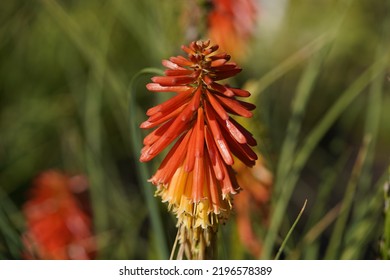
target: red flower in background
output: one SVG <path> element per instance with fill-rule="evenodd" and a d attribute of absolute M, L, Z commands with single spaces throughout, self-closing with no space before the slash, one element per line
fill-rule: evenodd
<path fill-rule="evenodd" d="M 29 259 L 90 259 L 94 257 L 95 251 L 95 244 L 92 232 L 92 222 L 87 210 L 83 209 L 77 196 L 78 193 L 85 192 L 88 185 L 85 177 L 81 176 L 69 177 L 57 171 L 48 171 L 43 173 L 36 179 L 30 192 L 28 201 L 24 204 L 23 211 L 26 219 L 27 229 L 24 239 L 26 247 L 25 257 Z"/>
<path fill-rule="evenodd" d="M 214 42 L 220 45 L 220 48 L 238 58 L 243 56 L 246 46 L 255 29 L 256 21 L 258 10 L 254 0 L 211 0 L 212 4 L 212 8 L 208 15 L 208 37 Z"/>

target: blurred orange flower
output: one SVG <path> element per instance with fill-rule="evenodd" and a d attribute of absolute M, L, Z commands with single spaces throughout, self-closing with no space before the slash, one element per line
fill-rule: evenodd
<path fill-rule="evenodd" d="M 258 223 L 266 224 L 268 220 L 269 210 L 269 204 L 272 191 L 273 179 L 273 175 L 265 166 L 263 161 L 260 156 L 253 168 L 249 168 L 238 161 L 234 166 L 234 167 L 237 172 L 237 180 L 243 190 L 235 199 L 234 207 L 237 221 L 237 228 L 241 242 L 254 257 L 258 258 L 260 255 L 262 247 L 262 243 L 260 238 L 258 238 L 254 230 L 253 224 Z"/>
<path fill-rule="evenodd" d="M 94 257 L 95 251 L 95 244 L 92 232 L 92 227 L 90 215 L 82 207 L 76 195 L 85 192 L 88 186 L 86 178 L 82 176 L 69 177 L 58 171 L 47 171 L 38 176 L 29 194 L 29 198 L 23 207 L 23 212 L 25 216 L 27 225 L 27 230 L 24 236 L 24 241 L 26 248 L 25 258 L 30 259 L 90 259 Z"/>
<path fill-rule="evenodd" d="M 208 15 L 208 37 L 214 42 L 220 45 L 221 49 L 231 54 L 235 57 L 240 58 L 245 54 L 246 47 L 249 40 L 253 34 L 255 29 L 256 21 L 258 10 L 254 0 L 212 0 L 212 8 Z"/>
<path fill-rule="evenodd" d="M 217 53 L 218 45 L 210 45 L 210 41 L 197 41 L 182 47 L 189 57 L 177 56 L 163 61 L 166 76 L 152 77 L 153 82 L 147 85 L 148 90 L 155 92 L 176 92 L 175 96 L 163 103 L 148 110 L 149 119 L 140 125 L 145 129 L 159 127 L 144 138 L 144 147 L 141 152 L 140 160 L 144 162 L 152 159 L 160 153 L 176 139 L 177 140 L 150 181 L 158 188 L 157 192 L 178 217 L 178 224 L 182 230 L 182 239 L 194 241 L 193 249 L 200 246 L 197 242 L 205 242 L 207 247 L 210 242 L 203 232 L 209 233 L 216 230 L 217 225 L 229 216 L 231 205 L 231 195 L 236 193 L 239 189 L 232 166 L 234 162 L 234 156 L 248 166 L 254 166 L 257 156 L 250 147 L 257 143 L 250 133 L 233 119 L 229 114 L 250 118 L 255 105 L 237 99 L 237 97 L 248 97 L 250 93 L 244 90 L 220 84 L 218 81 L 234 76 L 242 70 L 235 63 L 229 62 L 230 56 L 225 53 Z"/>

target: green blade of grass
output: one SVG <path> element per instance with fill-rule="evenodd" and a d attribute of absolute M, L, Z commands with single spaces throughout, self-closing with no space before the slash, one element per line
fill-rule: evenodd
<path fill-rule="evenodd" d="M 337 163 L 333 166 L 324 171 L 321 177 L 321 183 L 318 188 L 318 194 L 316 198 L 312 203 L 313 207 L 310 211 L 310 215 L 303 232 L 306 232 L 305 236 L 300 241 L 295 250 L 287 257 L 290 259 L 319 259 L 318 251 L 320 247 L 319 242 L 315 242 L 322 232 L 336 219 L 339 212 L 339 205 L 335 206 L 334 208 L 327 212 L 327 204 L 331 197 L 332 187 L 337 180 L 340 173 L 345 166 L 350 155 L 350 151 L 346 151 L 339 159 Z"/>
<path fill-rule="evenodd" d="M 334 39 L 335 34 L 330 32 L 321 35 L 316 38 L 308 43 L 303 47 L 288 57 L 283 61 L 263 76 L 257 81 L 250 84 L 250 91 L 254 97 L 255 96 L 262 92 L 273 83 L 279 79 L 288 72 L 298 65 L 311 57 L 320 50 L 326 45 Z"/>
<path fill-rule="evenodd" d="M 166 240 L 158 207 L 154 194 L 150 185 L 147 181 L 150 176 L 146 164 L 137 164 L 136 167 L 142 183 L 142 190 L 150 213 L 153 235 L 158 252 L 160 259 L 168 259 L 169 255 Z M 138 79 L 145 75 L 152 75 L 154 74 L 161 75 L 163 71 L 156 69 L 146 68 L 134 75 L 130 82 L 128 94 L 129 98 L 129 118 L 133 118 L 138 115 L 138 111 L 136 99 L 136 88 Z M 133 145 L 132 144 L 134 155 L 139 154 L 142 148 L 142 141 L 140 131 L 136 124 L 139 123 L 134 119 L 130 119 L 130 127 L 131 137 Z"/>
<path fill-rule="evenodd" d="M 279 249 L 274 259 L 274 260 L 278 260 L 286 245 L 288 240 L 292 233 L 294 229 L 298 223 L 306 207 L 307 201 L 307 199 L 306 199 L 303 206 L 300 211 L 296 219 L 288 232 Z"/>
<path fill-rule="evenodd" d="M 101 104 L 102 92 L 101 85 L 96 84 L 91 80 L 85 96 L 84 122 L 85 140 L 85 150 L 84 148 L 86 170 L 90 186 L 91 204 L 94 217 L 93 222 L 95 234 L 99 237 L 102 233 L 109 231 L 109 208 L 107 198 L 108 191 L 107 188 L 107 183 L 105 179 L 105 174 L 102 161 L 101 140 L 102 136 L 101 125 Z M 101 238 L 97 238 L 98 254 L 98 258 L 107 258 L 107 248 Z"/>
<path fill-rule="evenodd" d="M 107 174 L 104 167 L 105 163 L 103 157 L 102 149 L 103 133 L 102 116 L 103 80 L 106 71 L 105 64 L 100 67 L 94 68 L 91 72 L 86 88 L 85 97 L 83 122 L 85 134 L 85 160 L 88 177 L 91 186 L 90 189 L 92 208 L 94 216 L 93 220 L 95 231 L 98 237 L 110 230 L 110 222 L 109 207 L 110 209 L 108 186 L 110 187 Z M 112 22 L 110 22 L 102 29 L 98 31 L 101 32 L 102 43 L 100 57 L 103 61 L 106 59 L 109 43 L 108 38 L 111 30 Z M 109 249 L 104 243 L 104 239 L 97 238 L 98 246 L 98 258 L 107 258 Z"/>
<path fill-rule="evenodd" d="M 80 52 L 92 69 L 95 69 L 95 73 L 104 73 L 102 77 L 97 76 L 96 79 L 101 79 L 105 81 L 110 90 L 113 94 L 107 100 L 112 109 L 112 112 L 117 122 L 118 123 L 122 123 L 126 115 L 126 105 L 125 98 L 126 86 L 117 76 L 113 69 L 106 60 L 104 47 L 95 44 L 87 40 L 80 26 L 56 0 L 40 0 L 43 6 L 56 24 L 63 30 L 65 34 Z M 125 140 L 127 136 L 127 131 L 125 126 L 119 126 L 120 132 Z M 97 29 L 103 29 L 103 27 L 96 26 Z"/>
<path fill-rule="evenodd" d="M 3 192 L 2 188 L 0 186 L 0 240 L 3 239 L 5 252 L 1 252 L 3 246 L 0 245 L 0 254 L 3 254 L 9 258 L 10 257 L 14 259 L 20 259 L 22 254 L 22 247 L 23 249 L 21 234 L 22 224 L 24 219 L 22 214 L 13 202 L 9 197 L 7 193 Z"/>
<path fill-rule="evenodd" d="M 293 168 L 296 149 L 302 121 L 306 108 L 307 101 L 311 94 L 311 90 L 318 75 L 323 62 L 330 49 L 332 43 L 337 33 L 347 11 L 351 1 L 347 1 L 338 7 L 335 12 L 341 14 L 330 32 L 320 37 L 313 41 L 311 48 L 315 54 L 310 61 L 299 83 L 292 107 L 292 117 L 288 124 L 286 137 L 283 144 L 280 158 L 278 163 L 274 197 L 276 197 L 273 201 L 274 208 L 269 230 L 266 236 L 262 254 L 262 258 L 269 259 L 271 256 L 274 244 L 277 238 L 277 234 L 283 219 L 284 214 L 294 189 L 295 184 L 299 177 L 299 173 L 293 172 Z M 294 55 L 290 61 L 286 62 L 282 69 L 289 69 L 290 65 L 296 64 Z"/>
<path fill-rule="evenodd" d="M 349 237 L 346 241 L 345 247 L 342 252 L 341 259 L 361 259 L 361 252 L 366 253 L 367 248 L 366 245 L 373 241 L 380 240 L 381 236 L 383 241 L 385 239 L 384 229 L 382 224 L 385 220 L 380 218 L 383 210 L 388 212 L 388 208 L 386 205 L 386 200 L 389 196 L 388 189 L 388 182 L 390 182 L 389 172 L 386 170 L 372 188 L 376 190 L 371 197 L 365 197 L 363 201 L 355 202 L 361 207 L 365 208 L 365 216 L 356 223 L 350 226 L 346 236 Z M 388 229 L 388 233 L 390 233 L 390 224 L 388 219 L 387 223 Z M 384 242 L 381 241 L 380 246 L 381 251 L 383 248 Z M 383 209 L 383 202 L 385 202 L 385 209 Z M 389 254 L 390 250 L 386 252 Z"/>
<path fill-rule="evenodd" d="M 334 25 L 333 29 L 322 34 L 291 55 L 255 82 L 251 83 L 250 91 L 254 96 L 260 93 L 273 83 L 279 79 L 285 74 L 304 61 L 312 57 L 312 56 L 334 40 L 338 30 L 340 26 L 349 7 L 353 1 L 351 0 L 347 0 L 337 5 L 339 6 L 335 8 L 335 13 L 340 13 L 341 15 Z"/>
<path fill-rule="evenodd" d="M 356 259 L 360 257 L 366 248 L 366 244 L 374 237 L 375 232 L 372 230 L 380 214 L 379 200 L 377 204 L 373 203 L 364 203 L 369 199 L 375 199 L 378 195 L 372 192 L 373 188 L 369 188 L 373 185 L 372 178 L 372 167 L 375 151 L 375 145 L 378 137 L 380 121 L 382 110 L 383 81 L 385 80 L 385 74 L 384 72 L 373 81 L 368 98 L 368 102 L 365 127 L 365 135 L 372 139 L 367 147 L 367 155 L 360 174 L 359 185 L 359 192 L 356 196 L 356 203 L 360 206 L 353 209 L 350 224 L 345 235 L 345 245 L 341 254 L 341 259 Z"/>
<path fill-rule="evenodd" d="M 310 95 L 312 91 L 311 90 L 319 73 L 324 56 L 323 51 L 313 57 L 305 71 L 297 89 L 297 93 L 292 105 L 292 114 L 291 121 L 289 121 L 287 129 L 287 134 L 283 143 L 280 158 L 278 162 L 277 175 L 276 177 L 279 182 L 284 182 L 293 162 L 293 157 L 299 137 L 303 118 Z M 274 191 L 278 195 L 283 184 L 277 182 Z"/>
<path fill-rule="evenodd" d="M 289 198 L 290 198 L 301 171 L 313 151 L 321 139 L 342 113 L 363 90 L 379 75 L 383 72 L 388 61 L 388 53 L 382 53 L 382 59 L 374 62 L 372 66 L 370 67 L 343 92 L 338 99 L 327 112 L 324 116 L 308 135 L 302 146 L 294 157 L 293 168 L 289 180 L 283 183 L 283 191 L 276 205 L 267 236 L 266 236 L 264 249 L 262 257 L 266 259 L 269 259 L 271 255 L 273 245 L 276 239 L 277 233 L 281 223 Z"/>
<path fill-rule="evenodd" d="M 325 255 L 325 259 L 335 259 L 339 257 L 340 247 L 342 243 L 344 235 L 348 217 L 353 204 L 353 199 L 355 195 L 357 188 L 359 177 L 360 172 L 361 174 L 362 167 L 366 159 L 368 146 L 371 140 L 368 136 L 364 140 L 363 146 L 360 150 L 353 169 L 350 180 L 347 186 L 343 200 L 341 204 L 341 209 L 331 236 Z"/>
<path fill-rule="evenodd" d="M 380 201 L 378 191 L 373 194 L 373 190 L 381 190 L 383 185 L 378 185 L 373 189 L 373 164 L 381 119 L 382 114 L 384 110 L 383 101 L 384 89 L 386 77 L 385 70 L 374 79 L 369 92 L 364 134 L 372 139 L 368 147 L 367 158 L 361 172 L 359 184 L 359 192 L 356 198 L 359 207 L 354 207 L 352 214 L 350 225 L 346 234 L 345 247 L 341 256 L 342 259 L 357 259 L 366 249 L 367 244 L 376 237 L 377 240 L 379 233 L 372 229 L 379 227 L 378 218 L 381 214 Z M 383 60 L 382 53 L 389 48 L 389 37 L 387 36 L 390 24 L 388 15 L 383 22 L 382 27 L 382 35 L 383 41 L 376 53 L 376 60 Z M 383 10 L 389 15 L 390 9 L 389 2 Z M 370 198 L 370 203 L 365 202 Z M 364 201 L 364 203 L 359 203 L 359 201 Z"/>
<path fill-rule="evenodd" d="M 270 225 L 264 244 L 262 258 L 269 259 L 276 239 L 277 233 L 285 212 L 289 200 L 293 191 L 293 185 L 286 187 L 285 183 L 288 172 L 292 164 L 293 155 L 301 125 L 302 117 L 305 111 L 306 105 L 310 95 L 312 87 L 317 77 L 323 57 L 322 53 L 315 56 L 309 63 L 301 79 L 297 89 L 297 93 L 293 102 L 292 117 L 288 125 L 286 138 L 282 148 L 282 152 L 278 167 L 278 175 L 276 178 L 275 190 L 274 197 L 275 195 L 274 203 L 275 207 Z"/>
<path fill-rule="evenodd" d="M 304 237 L 303 240 L 304 247 L 306 245 L 304 244 L 309 244 L 313 242 L 317 239 L 324 230 L 336 219 L 340 212 L 341 205 L 339 203 L 335 206 L 324 215 L 322 219 L 318 221 L 318 223 L 313 226 L 307 233 Z"/>
<path fill-rule="evenodd" d="M 321 139 L 343 112 L 362 91 L 379 75 L 384 72 L 389 55 L 385 51 L 381 56 L 383 59 L 375 61 L 373 65 L 366 70 L 359 78 L 355 80 L 347 90 L 341 94 L 339 98 L 326 113 L 306 138 L 300 150 L 297 152 L 294 163 L 295 170 L 298 171 L 303 167 L 311 153 Z"/>

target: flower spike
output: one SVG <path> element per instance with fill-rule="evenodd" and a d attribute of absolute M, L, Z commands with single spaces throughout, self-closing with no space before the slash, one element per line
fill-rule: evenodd
<path fill-rule="evenodd" d="M 163 201 L 168 203 L 168 208 L 178 216 L 180 252 L 186 252 L 187 259 L 211 257 L 206 251 L 212 244 L 215 233 L 219 224 L 228 218 L 232 203 L 232 196 L 238 192 L 239 188 L 232 165 L 237 158 L 248 166 L 253 166 L 258 157 L 251 147 L 257 144 L 252 134 L 234 120 L 231 115 L 251 118 L 255 105 L 239 100 L 250 95 L 248 91 L 222 84 L 218 81 L 234 76 L 243 70 L 230 60 L 230 56 L 224 53 L 217 53 L 218 45 L 211 45 L 210 41 L 196 41 L 187 46 L 182 46 L 182 50 L 186 53 L 188 57 L 180 56 L 172 57 L 168 60 L 163 60 L 162 64 L 166 67 L 165 76 L 152 77 L 152 83 L 147 84 L 147 90 L 154 92 L 175 92 L 172 98 L 146 111 L 148 118 L 140 127 L 146 129 L 158 127 L 145 138 L 140 161 L 145 162 L 154 158 L 173 142 L 173 146 L 149 182 L 157 186 L 156 194 L 161 196 Z"/>

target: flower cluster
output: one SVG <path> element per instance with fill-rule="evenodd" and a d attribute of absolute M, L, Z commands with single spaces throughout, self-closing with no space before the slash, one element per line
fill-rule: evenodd
<path fill-rule="evenodd" d="M 173 145 L 155 174 L 150 180 L 157 188 L 157 194 L 161 196 L 164 202 L 168 202 L 169 208 L 178 216 L 178 225 L 183 230 L 181 241 L 193 240 L 195 244 L 190 245 L 193 252 L 203 241 L 208 247 L 210 229 L 215 230 L 217 225 L 228 217 L 231 207 L 231 195 L 236 194 L 239 189 L 232 166 L 235 158 L 252 167 L 258 157 L 251 147 L 256 145 L 256 141 L 248 131 L 230 116 L 235 115 L 248 118 L 252 117 L 253 104 L 237 99 L 251 95 L 248 91 L 222 84 L 219 81 L 232 77 L 242 70 L 235 63 L 229 62 L 230 56 L 225 53 L 217 53 L 218 45 L 211 45 L 209 41 L 197 41 L 182 47 L 189 57 L 177 56 L 161 62 L 166 67 L 165 76 L 152 77 L 152 83 L 147 84 L 147 90 L 155 92 L 175 92 L 174 97 L 146 111 L 149 118 L 139 126 L 144 129 L 157 128 L 144 138 L 144 146 L 141 152 L 140 161 L 145 162 L 154 158 L 172 143 Z"/>
<path fill-rule="evenodd" d="M 24 242 L 26 247 L 25 258 L 30 259 L 89 259 L 93 258 L 96 252 L 96 246 L 92 232 L 92 225 L 91 218 L 87 210 L 82 208 L 79 202 L 83 200 L 82 195 L 88 186 L 85 177 L 81 176 L 70 177 L 58 171 L 46 171 L 39 176 L 35 181 L 28 200 L 23 207 L 23 212 L 26 218 L 27 226 L 27 230 L 24 236 Z"/>

